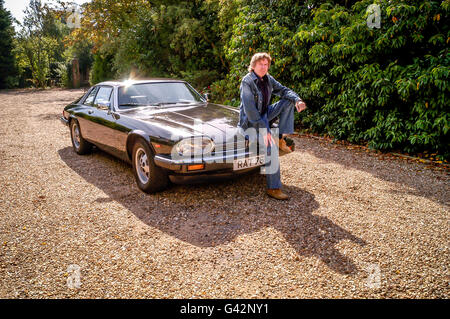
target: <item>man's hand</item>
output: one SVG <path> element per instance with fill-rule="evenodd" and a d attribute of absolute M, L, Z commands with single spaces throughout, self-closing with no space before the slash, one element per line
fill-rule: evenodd
<path fill-rule="evenodd" d="M 306 109 L 307 106 L 306 105 L 303 101 L 300 100 L 296 102 L 295 106 L 298 112 L 301 112 Z"/>
<path fill-rule="evenodd" d="M 272 137 L 270 133 L 267 133 L 264 137 L 264 143 L 266 147 L 275 145 L 275 142 Z"/>

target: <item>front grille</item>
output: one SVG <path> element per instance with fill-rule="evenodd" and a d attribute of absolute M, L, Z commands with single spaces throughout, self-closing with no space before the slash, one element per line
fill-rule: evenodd
<path fill-rule="evenodd" d="M 237 136 L 236 138 L 235 136 L 234 141 L 229 141 L 221 143 L 216 143 L 214 150 L 212 153 L 213 156 L 223 155 L 224 156 L 236 155 L 241 155 L 249 152 L 249 141 L 247 140 L 237 142 Z"/>

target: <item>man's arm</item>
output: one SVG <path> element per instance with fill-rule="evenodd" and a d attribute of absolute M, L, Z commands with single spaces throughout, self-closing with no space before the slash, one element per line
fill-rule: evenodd
<path fill-rule="evenodd" d="M 290 89 L 282 85 L 272 77 L 271 76 L 271 81 L 273 88 L 273 93 L 281 98 L 284 98 L 292 101 L 295 102 L 295 106 L 298 112 L 300 112 L 306 109 L 306 105 L 298 95 L 298 94 L 293 91 Z"/>
<path fill-rule="evenodd" d="M 298 96 L 299 95 L 290 89 L 282 85 L 272 77 L 271 78 L 271 83 L 273 88 L 273 92 L 272 93 L 282 98 L 290 100 L 294 102 L 301 101 L 301 98 Z"/>

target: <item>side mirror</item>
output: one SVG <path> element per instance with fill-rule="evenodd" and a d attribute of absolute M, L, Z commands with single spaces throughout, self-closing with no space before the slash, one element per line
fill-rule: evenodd
<path fill-rule="evenodd" d="M 208 103 L 209 100 L 209 93 L 204 93 L 203 96 Z"/>
<path fill-rule="evenodd" d="M 109 110 L 111 105 L 110 101 L 99 101 L 97 104 L 97 108 L 104 110 Z"/>

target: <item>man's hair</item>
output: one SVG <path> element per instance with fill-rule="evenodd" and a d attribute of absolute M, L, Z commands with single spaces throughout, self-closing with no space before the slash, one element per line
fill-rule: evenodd
<path fill-rule="evenodd" d="M 254 68 L 257 62 L 264 59 L 267 59 L 270 66 L 271 60 L 272 60 L 270 55 L 268 53 L 264 52 L 258 52 L 260 53 L 255 53 L 252 57 L 250 64 L 248 67 L 248 71 L 251 72 Z"/>

